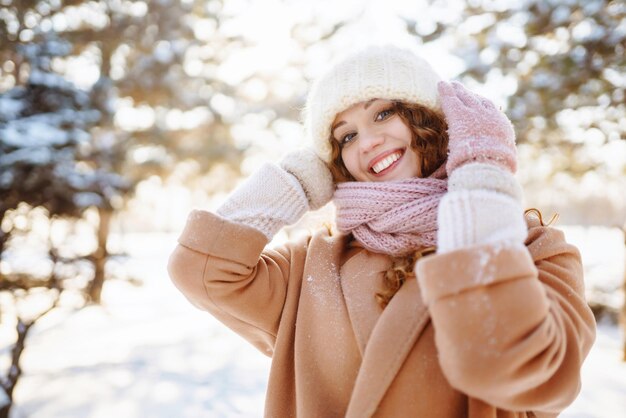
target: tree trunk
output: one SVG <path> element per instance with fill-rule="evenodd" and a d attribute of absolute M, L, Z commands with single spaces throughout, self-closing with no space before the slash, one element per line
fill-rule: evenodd
<path fill-rule="evenodd" d="M 620 321 L 622 329 L 623 347 L 623 361 L 626 362 L 626 262 L 624 266 L 623 281 L 623 288 L 622 286 L 623 294 L 623 302 L 620 317 Z M 622 228 L 622 232 L 624 233 L 624 250 L 626 253 L 626 223 Z"/>
<path fill-rule="evenodd" d="M 0 418 L 8 418 L 10 413 L 10 410 L 12 406 L 12 402 L 10 402 L 0 407 Z"/>
<path fill-rule="evenodd" d="M 22 373 L 20 365 L 20 359 L 25 347 L 25 340 L 30 329 L 34 322 L 25 323 L 21 318 L 17 318 L 17 322 L 16 329 L 18 337 L 12 350 L 12 359 L 10 367 L 7 373 L 7 377 L 2 382 L 2 389 L 5 392 L 8 402 L 0 407 L 0 418 L 8 418 L 11 408 L 13 405 L 13 393 L 15 388 Z"/>
<path fill-rule="evenodd" d="M 99 223 L 97 231 L 97 235 L 98 247 L 92 256 L 94 265 L 94 277 L 88 289 L 88 295 L 91 302 L 100 304 L 101 299 L 101 295 L 105 279 L 105 266 L 108 256 L 107 247 L 107 243 L 110 230 L 110 224 L 113 213 L 111 209 L 105 208 L 99 208 Z"/>
<path fill-rule="evenodd" d="M 10 234 L 9 232 L 3 232 L 1 227 L 0 230 L 0 259 L 4 251 L 9 238 Z M 5 216 L 8 211 L 8 207 L 4 206 L 0 204 L 0 226 Z"/>

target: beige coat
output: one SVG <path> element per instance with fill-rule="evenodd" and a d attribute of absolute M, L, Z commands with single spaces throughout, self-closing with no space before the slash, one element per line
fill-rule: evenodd
<path fill-rule="evenodd" d="M 346 235 L 330 236 L 326 230 L 276 250 L 264 249 L 267 239 L 256 230 L 229 222 L 209 212 L 193 211 L 170 259 L 169 272 L 175 284 L 194 305 L 209 312 L 272 358 L 265 414 L 266 418 L 318 418 L 347 417 L 356 418 L 553 417 L 573 401 L 580 389 L 580 367 L 595 338 L 595 320 L 585 301 L 580 255 L 575 247 L 566 243 L 561 232 L 530 221 L 526 246 L 508 247 L 481 246 L 424 257 L 417 265 L 417 279 L 408 279 L 384 310 L 380 309 L 373 295 L 382 288 L 382 274 L 390 264 L 389 257 L 348 245 Z"/>

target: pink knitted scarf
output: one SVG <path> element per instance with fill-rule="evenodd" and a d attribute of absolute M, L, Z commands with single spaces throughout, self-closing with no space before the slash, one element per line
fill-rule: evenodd
<path fill-rule="evenodd" d="M 443 165 L 428 178 L 416 178 L 387 182 L 347 182 L 338 184 L 333 198 L 337 209 L 337 227 L 342 232 L 352 232 L 356 240 L 369 250 L 394 256 L 400 256 L 421 248 L 436 245 L 437 225 L 437 210 L 440 200 L 447 190 L 447 177 Z"/>

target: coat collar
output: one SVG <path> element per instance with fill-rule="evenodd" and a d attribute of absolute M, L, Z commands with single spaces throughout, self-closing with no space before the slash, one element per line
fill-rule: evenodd
<path fill-rule="evenodd" d="M 427 308 L 423 302 L 417 281 L 413 279 L 407 280 L 393 298 L 385 310 L 381 310 L 372 294 L 372 289 L 381 289 L 381 273 L 389 267 L 390 259 L 384 255 L 372 253 L 364 250 L 359 252 L 346 261 L 341 270 L 341 286 L 362 358 L 362 363 L 355 384 L 346 417 L 370 417 L 375 411 L 417 339 L 430 319 Z"/>

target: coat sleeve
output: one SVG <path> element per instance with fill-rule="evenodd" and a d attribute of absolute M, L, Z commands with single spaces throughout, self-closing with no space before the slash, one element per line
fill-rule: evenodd
<path fill-rule="evenodd" d="M 574 400 L 580 389 L 580 368 L 595 339 L 595 319 L 584 298 L 583 271 L 579 251 L 565 241 L 562 231 L 540 226 L 536 223 L 530 230 L 525 245 L 500 247 L 492 245 L 478 246 L 424 258 L 417 264 L 417 276 L 433 322 L 440 364 L 450 384 L 465 393 L 504 410 L 559 413 Z"/>
<path fill-rule="evenodd" d="M 196 308 L 207 311 L 250 342 L 267 355 L 272 354 L 288 289 L 290 276 L 301 275 L 306 251 L 306 244 L 287 246 L 278 250 L 264 249 L 268 239 L 260 232 L 252 228 L 234 223 L 209 212 L 196 210 L 190 214 L 177 246 L 169 258 L 168 271 L 173 283 Z"/>

